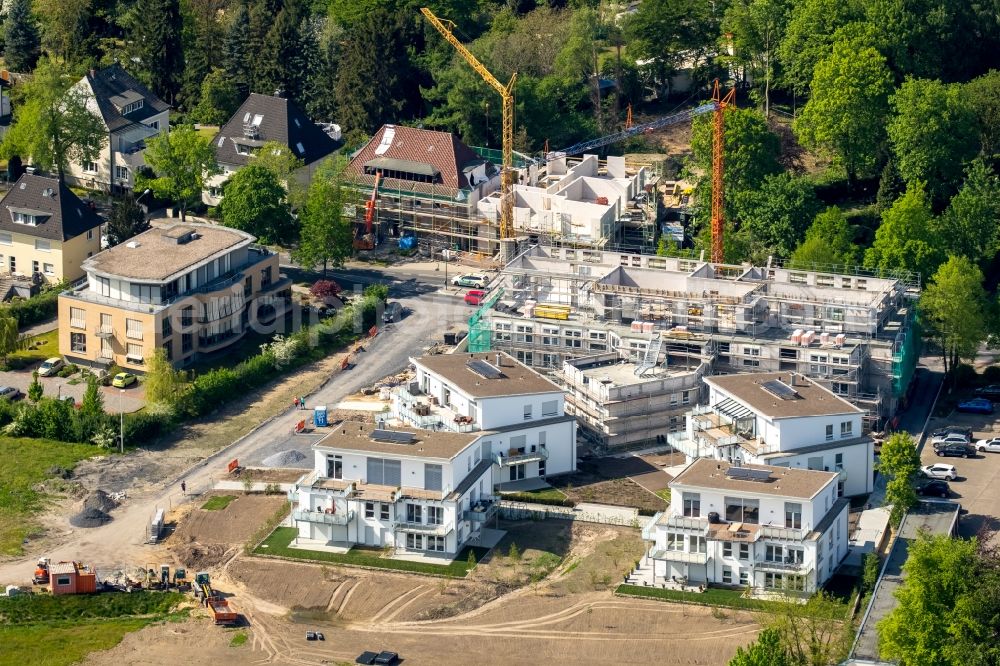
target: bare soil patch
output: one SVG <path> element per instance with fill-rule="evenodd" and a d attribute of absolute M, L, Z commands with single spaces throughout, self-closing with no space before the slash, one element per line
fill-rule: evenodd
<path fill-rule="evenodd" d="M 195 543 L 201 545 L 219 544 L 227 546 L 234 545 L 241 545 L 253 535 L 255 531 L 285 503 L 284 496 L 240 495 L 223 509 L 213 511 L 201 509 L 200 506 L 188 509 L 183 515 L 169 516 L 168 522 L 176 517 L 177 527 L 166 543 L 171 546 Z"/>
<path fill-rule="evenodd" d="M 663 471 L 663 467 L 683 462 L 682 454 L 651 454 L 639 456 L 597 458 L 581 462 L 576 473 L 553 478 L 549 482 L 575 502 L 594 502 L 622 506 L 634 507 L 651 511 L 662 511 L 668 504 L 654 493 L 667 487 L 671 477 Z"/>

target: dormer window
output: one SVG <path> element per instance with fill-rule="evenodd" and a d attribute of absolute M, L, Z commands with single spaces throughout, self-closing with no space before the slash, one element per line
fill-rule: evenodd
<path fill-rule="evenodd" d="M 42 221 L 43 217 L 20 212 L 13 212 L 13 219 L 15 223 L 23 224 L 31 226 L 35 226 Z"/>
<path fill-rule="evenodd" d="M 144 100 L 141 99 L 125 105 L 122 109 L 121 112 L 122 115 L 127 115 L 130 113 L 143 108 L 144 104 Z"/>
<path fill-rule="evenodd" d="M 252 147 L 248 145 L 234 142 L 235 147 L 238 154 L 243 155 L 252 155 L 253 151 Z"/>

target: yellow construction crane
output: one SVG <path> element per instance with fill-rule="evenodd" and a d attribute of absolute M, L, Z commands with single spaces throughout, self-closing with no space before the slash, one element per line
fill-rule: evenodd
<path fill-rule="evenodd" d="M 513 184 L 514 180 L 513 159 L 514 91 L 516 72 L 511 77 L 509 83 L 505 86 L 490 73 L 485 67 L 454 35 L 448 25 L 443 22 L 428 8 L 424 7 L 420 11 L 427 19 L 487 83 L 499 93 L 502 99 L 502 158 L 500 228 L 500 240 L 514 238 L 513 217 Z M 504 251 L 504 244 L 501 242 L 501 255 Z M 448 23 L 454 27 L 453 22 Z"/>

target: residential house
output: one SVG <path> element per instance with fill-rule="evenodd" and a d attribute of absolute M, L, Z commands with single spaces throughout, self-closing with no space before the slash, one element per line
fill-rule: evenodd
<path fill-rule="evenodd" d="M 337 142 L 312 120 L 292 101 L 282 96 L 251 93 L 227 123 L 221 127 L 212 143 L 221 172 L 207 180 L 202 198 L 207 205 L 216 206 L 221 200 L 223 186 L 235 172 L 251 163 L 262 146 L 268 142 L 277 143 L 288 148 L 293 156 L 301 161 L 306 171 L 333 152 L 337 146 Z"/>
<path fill-rule="evenodd" d="M 0 201 L 0 272 L 14 278 L 28 279 L 39 276 L 50 282 L 75 281 L 84 276 L 83 261 L 100 251 L 101 218 L 59 179 L 32 173 L 24 173 Z"/>
<path fill-rule="evenodd" d="M 393 389 L 391 415 L 395 421 L 406 426 L 463 433 L 484 433 L 484 441 L 490 445 L 491 457 L 499 466 L 497 482 L 504 483 L 571 472 L 576 470 L 576 418 L 565 413 L 565 393 L 559 386 L 506 354 L 469 354 L 456 353 L 424 356 L 410 359 L 417 372 L 414 381 Z"/>
<path fill-rule="evenodd" d="M 668 511 L 656 514 L 643 530 L 643 539 L 652 542 L 647 555 L 653 564 L 654 584 L 721 585 L 768 591 L 809 594 L 818 590 L 832 575 L 848 552 L 848 498 L 837 498 L 837 473 L 770 466 L 736 466 L 724 461 L 701 458 L 694 461 L 670 482 L 671 502 Z"/>
<path fill-rule="evenodd" d="M 183 366 L 204 355 L 218 352 L 238 342 L 250 329 L 269 333 L 274 322 L 281 316 L 290 297 L 291 281 L 279 273 L 278 255 L 254 244 L 256 239 L 245 232 L 216 225 L 176 224 L 164 228 L 156 227 L 83 261 L 87 283 L 59 295 L 59 350 L 70 361 L 89 366 L 117 366 L 141 372 L 154 350 L 162 347 L 173 364 Z"/>
<path fill-rule="evenodd" d="M 718 459 L 737 464 L 758 464 L 836 472 L 838 495 L 856 496 L 869 493 L 873 490 L 874 467 L 874 441 L 862 432 L 863 411 L 816 382 L 794 372 L 721 375 L 704 378 L 708 388 L 708 401 L 687 412 L 685 432 L 668 434 L 667 442 L 691 460 L 698 457 Z"/>
<path fill-rule="evenodd" d="M 72 88 L 82 93 L 91 112 L 101 119 L 107 129 L 108 136 L 95 160 L 84 163 L 70 163 L 64 175 L 71 185 L 105 191 L 134 190 L 136 172 L 145 166 L 143 154 L 148 139 L 169 132 L 169 106 L 117 64 L 99 70 L 91 70 Z"/>
<path fill-rule="evenodd" d="M 348 549 L 356 545 L 392 548 L 396 554 L 420 553 L 452 560 L 467 544 L 474 543 L 493 512 L 493 461 L 483 433 L 436 432 L 411 429 L 387 429 L 368 424 L 348 421 L 335 425 L 332 431 L 314 446 L 315 469 L 298 480 L 294 492 L 296 505 L 291 517 L 298 532 L 292 547 Z"/>

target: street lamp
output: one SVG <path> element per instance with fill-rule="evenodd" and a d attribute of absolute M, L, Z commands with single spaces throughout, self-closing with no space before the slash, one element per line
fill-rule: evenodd
<path fill-rule="evenodd" d="M 120 423 L 120 451 L 122 455 L 124 452 L 124 423 L 123 400 L 125 390 L 120 388 L 119 399 Z"/>

